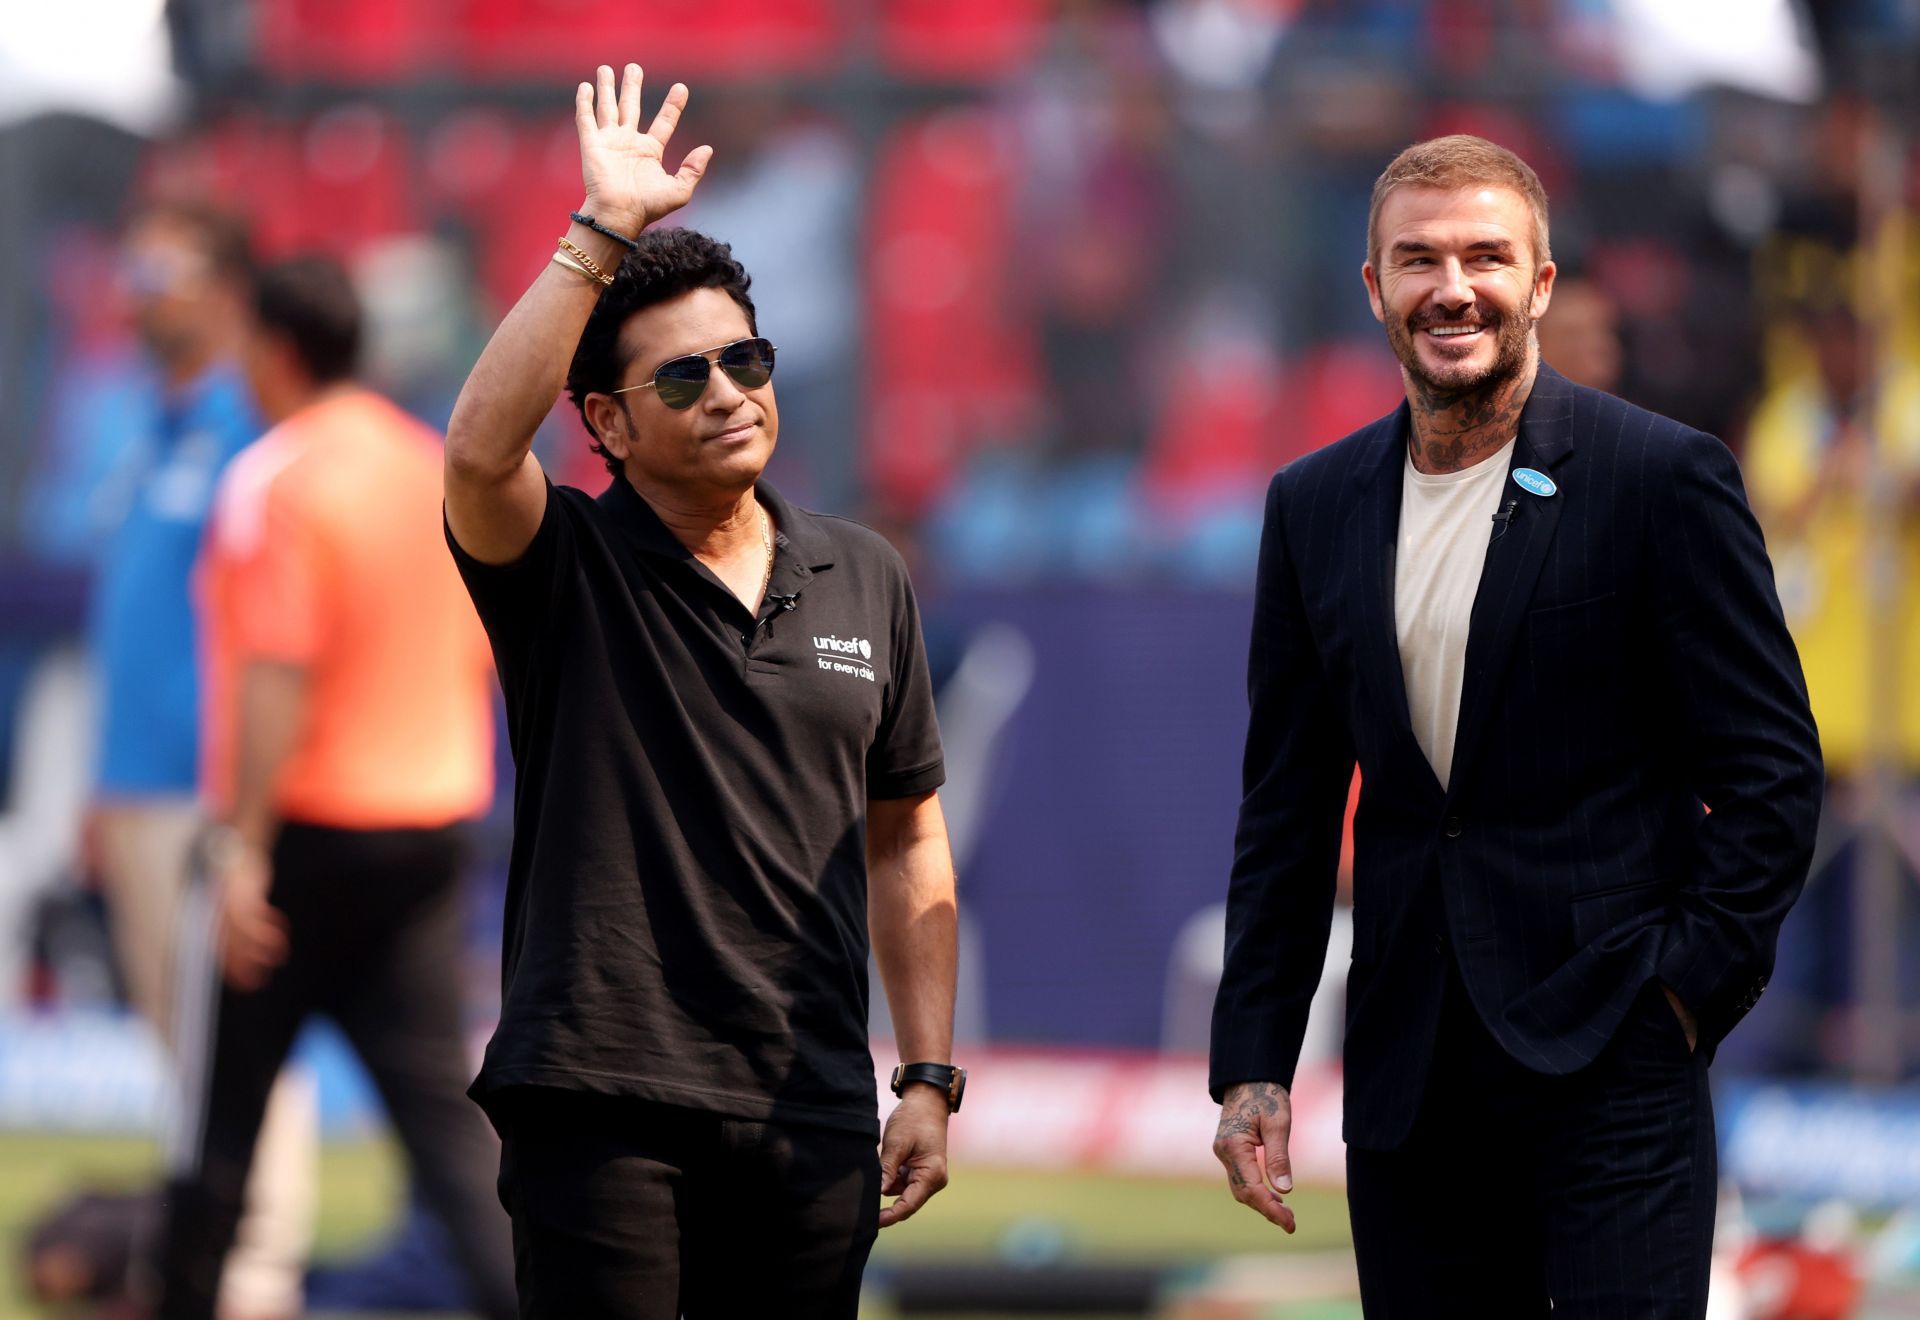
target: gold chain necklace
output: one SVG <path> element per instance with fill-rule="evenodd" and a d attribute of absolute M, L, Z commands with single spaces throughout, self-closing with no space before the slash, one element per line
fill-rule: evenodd
<path fill-rule="evenodd" d="M 763 506 L 756 505 L 760 518 L 760 525 L 766 561 L 760 593 L 763 600 L 768 589 L 774 565 L 774 548 L 771 531 L 771 518 Z"/>

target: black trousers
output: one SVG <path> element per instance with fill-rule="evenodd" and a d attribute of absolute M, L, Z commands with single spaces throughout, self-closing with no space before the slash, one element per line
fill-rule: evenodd
<path fill-rule="evenodd" d="M 460 831 L 455 829 L 355 831 L 288 823 L 273 848 L 270 901 L 285 913 L 290 933 L 290 956 L 255 993 L 240 993 L 225 984 L 205 941 L 196 959 L 187 940 L 179 961 L 185 1009 L 197 984 L 202 1009 L 194 1026 L 182 1021 L 182 1101 L 159 1265 L 162 1320 L 206 1320 L 213 1315 L 221 1263 L 233 1240 L 255 1142 L 270 1089 L 301 1026 L 311 1013 L 323 1012 L 339 1024 L 369 1070 L 407 1154 L 414 1187 L 449 1230 L 481 1311 L 495 1317 L 514 1315 L 509 1227 L 488 1186 L 497 1146 L 484 1118 L 463 1093 L 469 1074 L 459 964 L 464 950 Z M 206 1047 L 199 1067 L 183 1043 L 192 1039 Z"/>
<path fill-rule="evenodd" d="M 697 1320 L 753 1314 L 852 1320 L 857 1314 L 862 1274 L 878 1230 L 880 1183 L 876 1143 L 871 1136 L 812 1126 L 750 1121 L 632 1099 L 526 1086 L 502 1096 L 494 1111 L 503 1136 L 499 1194 L 511 1218 L 522 1317 L 602 1317 L 608 1320 Z"/>
<path fill-rule="evenodd" d="M 1369 1320 L 1548 1320 L 1695 1320 L 1704 1315 L 1717 1189 L 1713 1119 L 1705 1062 L 1690 1052 L 1681 1025 L 1657 982 L 1649 982 L 1604 1053 L 1586 1069 L 1562 1077 L 1534 1073 L 1511 1059 L 1481 1024 L 1456 974 L 1450 978 L 1428 1091 L 1409 1139 L 1392 1152 L 1348 1149 L 1348 1195 L 1365 1313 Z"/>

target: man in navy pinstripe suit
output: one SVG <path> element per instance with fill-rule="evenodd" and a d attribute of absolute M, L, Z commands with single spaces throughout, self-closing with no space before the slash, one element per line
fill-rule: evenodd
<path fill-rule="evenodd" d="M 1224 1109 L 1216 1144 L 1235 1197 L 1291 1232 L 1288 1092 L 1326 947 L 1345 794 L 1356 759 L 1364 779 L 1355 827 L 1355 942 L 1348 989 L 1345 1095 L 1350 1209 L 1366 1315 L 1379 1317 L 1695 1317 L 1704 1314 L 1716 1179 L 1707 1061 L 1766 985 L 1779 926 L 1807 875 L 1823 776 L 1816 733 L 1764 548 L 1732 456 L 1718 440 L 1563 379 L 1539 360 L 1533 331 L 1553 292 L 1546 198 L 1531 168 L 1491 142 L 1454 136 L 1409 147 L 1376 182 L 1363 278 L 1403 370 L 1407 402 L 1391 415 L 1283 469 L 1268 493 L 1250 660 L 1251 718 L 1209 1080 Z"/>

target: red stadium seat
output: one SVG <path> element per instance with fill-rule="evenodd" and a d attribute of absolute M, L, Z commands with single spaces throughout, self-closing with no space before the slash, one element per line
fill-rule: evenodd
<path fill-rule="evenodd" d="M 1337 439 L 1393 409 L 1402 395 L 1402 382 L 1391 355 L 1383 345 L 1335 343 L 1315 348 L 1283 368 L 1264 343 L 1209 347 L 1181 369 L 1184 385 L 1156 426 L 1143 476 L 1144 486 L 1161 511 L 1173 515 L 1190 512 L 1217 498 L 1222 491 L 1260 489 L 1275 470 L 1298 456 Z"/>
<path fill-rule="evenodd" d="M 262 0 L 250 9 L 256 18 L 260 61 L 270 73 L 354 81 L 393 81 L 445 63 L 452 0 L 296 0 Z"/>
<path fill-rule="evenodd" d="M 972 0 L 968 3 L 955 3 L 951 0 L 881 0 L 879 7 L 881 53 L 886 64 L 897 72 L 925 77 L 970 78 L 998 76 L 1027 63 L 1039 46 L 1044 32 L 1042 5 L 1036 0 Z"/>
<path fill-rule="evenodd" d="M 272 202 L 286 191 L 287 131 L 285 124 L 251 114 L 218 121 L 194 135 L 156 144 L 144 160 L 138 195 L 162 197 L 193 196 L 233 209 L 253 222 L 253 239 L 267 253 L 277 250 L 261 219 Z"/>
<path fill-rule="evenodd" d="M 300 218 L 303 244 L 345 254 L 370 239 L 426 228 L 413 206 L 417 188 L 408 138 L 398 123 L 370 106 L 344 105 L 323 112 L 306 123 L 300 135 L 301 196 L 306 206 Z"/>
<path fill-rule="evenodd" d="M 1384 341 L 1333 342 L 1312 349 L 1291 366 L 1282 389 L 1296 424 L 1275 434 L 1268 454 L 1269 472 L 1298 456 L 1336 440 L 1393 410 L 1404 399 L 1404 384 L 1395 360 Z"/>
<path fill-rule="evenodd" d="M 396 123 L 371 106 L 347 103 L 300 122 L 245 116 L 224 120 L 197 141 L 166 153 L 155 174 L 170 179 L 191 179 L 196 187 L 253 219 L 257 245 L 268 258 L 301 249 L 317 249 L 346 257 L 368 240 L 425 227 L 412 210 L 413 184 L 408 143 Z"/>
<path fill-rule="evenodd" d="M 1440 105 L 1431 112 L 1421 126 L 1420 137 L 1425 138 L 1454 134 L 1469 134 L 1483 137 L 1515 152 L 1534 169 L 1550 197 L 1563 197 L 1574 192 L 1573 183 L 1562 163 L 1562 144 L 1550 134 L 1543 134 L 1539 126 L 1522 116 L 1502 107 L 1463 102 Z"/>
<path fill-rule="evenodd" d="M 424 148 L 429 164 L 425 177 L 433 208 L 456 218 L 472 232 L 479 261 L 478 276 L 495 312 L 505 313 L 550 258 L 557 238 L 567 230 L 567 211 L 580 203 L 581 183 L 577 139 L 570 119 L 536 118 L 519 122 L 489 111 L 472 111 L 449 117 L 431 130 Z"/>
<path fill-rule="evenodd" d="M 921 514 L 942 493 L 974 447 L 1027 431 L 1036 400 L 1036 356 L 1029 331 L 1012 313 L 1010 242 L 1011 147 L 990 118 L 977 112 L 945 112 L 902 126 L 879 153 L 869 201 L 867 269 L 870 399 L 863 457 L 869 485 L 890 512 Z"/>
<path fill-rule="evenodd" d="M 247 216 L 252 225 L 254 240 L 263 258 L 283 255 L 301 245 L 304 207 L 297 164 L 297 131 L 289 121 L 246 115 L 220 121 L 199 137 L 158 149 L 152 171 L 153 191 L 166 194 L 196 193 Z"/>
<path fill-rule="evenodd" d="M 492 110 L 472 110 L 453 115 L 433 127 L 423 147 L 428 205 L 436 212 L 456 218 L 472 235 L 480 280 L 491 317 L 503 316 L 550 259 L 557 238 L 567 230 L 567 209 L 579 203 L 581 184 L 577 142 L 570 119 L 555 123 L 550 116 L 517 121 Z M 553 481 L 595 491 L 606 485 L 607 474 L 564 392 L 549 423 L 562 437 L 555 445 L 541 450 Z"/>
<path fill-rule="evenodd" d="M 449 37 L 459 48 L 460 63 L 469 71 L 497 75 L 552 75 L 574 80 L 591 71 L 592 62 L 641 62 L 663 91 L 667 82 L 705 76 L 823 71 L 837 63 L 850 43 L 841 5 L 824 0 L 634 0 L 627 4 L 585 3 L 581 0 L 449 0 L 456 10 Z"/>
<path fill-rule="evenodd" d="M 1193 345 L 1191 360 L 1174 365 L 1182 386 L 1167 400 L 1150 440 L 1142 475 L 1143 488 L 1162 514 L 1179 517 L 1218 498 L 1221 491 L 1262 487 L 1271 470 L 1270 451 L 1275 434 L 1288 429 L 1281 416 L 1280 367 L 1269 345 L 1258 341 L 1225 345 Z"/>

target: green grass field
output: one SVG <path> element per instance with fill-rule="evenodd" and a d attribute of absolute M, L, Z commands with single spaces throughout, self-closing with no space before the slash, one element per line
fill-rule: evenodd
<path fill-rule="evenodd" d="M 1291 1239 L 1230 1199 L 1223 1182 L 1026 1173 L 961 1167 L 953 1184 L 912 1220 L 884 1232 L 875 1254 L 875 1265 L 944 1259 L 991 1259 L 1007 1254 L 1186 1265 L 1234 1254 L 1338 1248 L 1347 1245 L 1344 1201 L 1337 1192 L 1305 1188 L 1292 1198 L 1301 1228 Z M 0 1132 L 0 1239 L 7 1257 L 0 1289 L 0 1320 L 44 1314 L 29 1306 L 22 1292 L 19 1246 L 24 1229 L 40 1212 L 81 1187 L 134 1187 L 155 1174 L 152 1143 L 133 1139 Z M 351 1255 L 381 1235 L 399 1206 L 402 1174 L 395 1149 L 384 1141 L 327 1144 L 320 1169 L 317 1257 Z"/>

